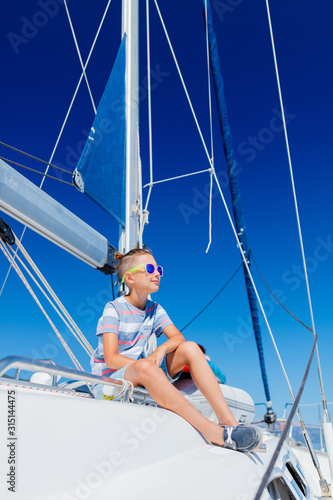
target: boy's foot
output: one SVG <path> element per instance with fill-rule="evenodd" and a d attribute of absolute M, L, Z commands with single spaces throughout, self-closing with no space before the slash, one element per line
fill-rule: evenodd
<path fill-rule="evenodd" d="M 223 438 L 225 443 L 225 447 L 244 452 L 251 452 L 255 451 L 260 452 L 266 452 L 266 446 L 261 444 L 263 438 L 262 431 L 259 427 L 253 426 L 249 426 L 239 425 L 237 426 L 225 426 L 223 430 Z"/>

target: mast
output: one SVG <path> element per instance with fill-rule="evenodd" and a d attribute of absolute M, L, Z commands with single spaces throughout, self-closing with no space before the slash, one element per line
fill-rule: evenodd
<path fill-rule="evenodd" d="M 138 245 L 138 225 L 139 221 L 138 210 L 138 199 L 141 199 L 139 191 L 138 175 L 139 161 L 138 147 L 139 103 L 138 93 L 139 89 L 139 44 L 138 36 L 139 32 L 138 19 L 138 0 L 123 0 L 122 5 L 122 39 L 126 34 L 126 64 L 125 79 L 126 133 L 126 207 L 125 228 L 120 229 L 119 251 L 123 252 L 127 252 Z"/>

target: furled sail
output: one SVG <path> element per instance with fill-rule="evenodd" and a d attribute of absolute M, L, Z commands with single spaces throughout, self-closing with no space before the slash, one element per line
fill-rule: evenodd
<path fill-rule="evenodd" d="M 209 0 L 202 0 L 204 15 L 207 19 L 209 46 L 209 52 L 219 116 L 220 125 L 223 141 L 224 151 L 226 159 L 233 210 L 238 236 L 247 260 L 250 264 L 250 254 L 245 225 L 244 215 L 241 203 L 241 198 L 237 173 L 237 164 L 234 155 L 232 139 L 228 118 L 224 90 L 224 85 L 220 67 L 220 62 L 215 33 L 213 25 L 210 3 Z M 275 415 L 272 411 L 270 394 L 265 364 L 263 345 L 261 335 L 257 302 L 256 296 L 247 270 L 244 265 L 244 271 L 247 291 L 250 308 L 260 364 L 268 411 L 264 418 L 274 421 Z"/>
<path fill-rule="evenodd" d="M 126 154 L 125 137 L 126 131 L 125 108 L 125 59 L 126 35 L 124 35 L 120 46 L 114 66 L 99 105 L 92 128 L 73 176 L 73 181 L 77 188 L 92 199 L 119 222 L 123 227 L 125 224 L 125 194 L 126 182 L 125 178 L 126 162 Z"/>

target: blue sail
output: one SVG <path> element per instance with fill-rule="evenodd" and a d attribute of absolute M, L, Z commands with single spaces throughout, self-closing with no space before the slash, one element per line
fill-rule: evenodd
<path fill-rule="evenodd" d="M 223 144 L 226 160 L 234 215 L 237 232 L 248 263 L 250 258 L 249 246 L 245 229 L 245 224 L 242 206 L 237 173 L 237 165 L 234 154 L 231 132 L 227 114 L 227 110 L 224 92 L 224 85 L 221 72 L 219 56 L 209 0 L 207 0 L 207 19 L 209 46 L 209 51 L 213 77 L 215 91 L 218 109 L 220 126 L 223 140 Z M 246 267 L 243 264 L 247 291 L 256 341 L 262 376 L 265 393 L 268 404 L 268 411 L 271 407 L 271 400 L 265 364 L 263 347 L 260 329 L 258 309 L 256 296 Z M 206 17 L 205 0 L 202 1 L 204 15 Z"/>
<path fill-rule="evenodd" d="M 73 176 L 73 182 L 79 190 L 87 195 L 111 215 L 123 226 L 125 225 L 126 153 L 125 137 L 126 133 L 125 106 L 125 61 L 126 35 L 124 35 L 109 79 L 101 100 L 88 138 L 81 156 L 79 160 Z"/>

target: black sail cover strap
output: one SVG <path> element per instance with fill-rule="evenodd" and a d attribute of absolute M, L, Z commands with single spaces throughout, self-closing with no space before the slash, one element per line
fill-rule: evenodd
<path fill-rule="evenodd" d="M 13 233 L 9 225 L 1 218 L 0 219 L 0 238 L 6 243 L 12 246 L 15 242 L 15 238 Z"/>

